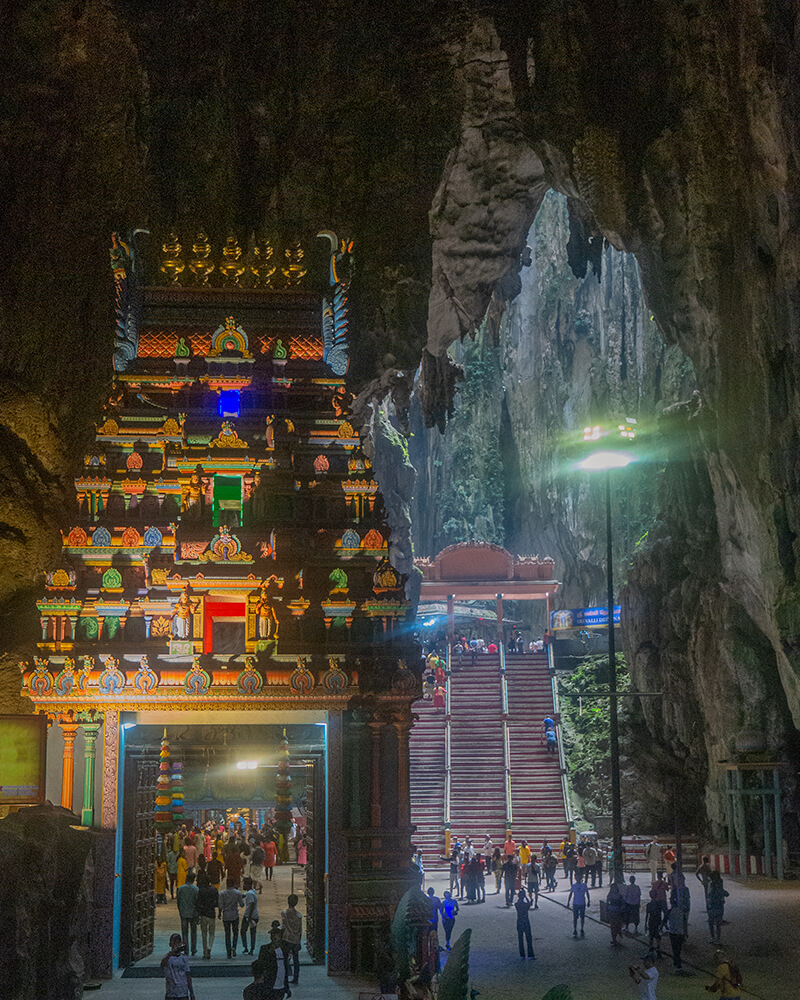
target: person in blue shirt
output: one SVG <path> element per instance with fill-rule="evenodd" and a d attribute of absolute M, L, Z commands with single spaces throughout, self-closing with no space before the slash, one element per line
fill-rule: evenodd
<path fill-rule="evenodd" d="M 557 742 L 555 730 L 549 729 L 546 733 L 546 741 L 547 751 L 552 754 L 556 753 L 557 749 Z"/>
<path fill-rule="evenodd" d="M 451 950 L 450 940 L 455 921 L 455 918 L 459 911 L 459 906 L 457 901 L 452 898 L 450 891 L 445 891 L 441 904 L 442 923 L 446 938 L 446 949 Z"/>
<path fill-rule="evenodd" d="M 581 877 L 579 876 L 571 886 L 567 901 L 567 907 L 570 908 L 570 901 L 572 901 L 573 917 L 573 937 L 578 937 L 577 928 L 578 920 L 580 919 L 581 928 L 580 933 L 581 937 L 585 936 L 584 930 L 586 906 L 590 904 L 590 896 L 588 887 Z"/>

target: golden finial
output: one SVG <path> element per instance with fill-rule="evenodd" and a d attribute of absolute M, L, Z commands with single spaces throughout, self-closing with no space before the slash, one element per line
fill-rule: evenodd
<path fill-rule="evenodd" d="M 298 287 L 307 272 L 307 268 L 304 266 L 303 261 L 305 255 L 299 240 L 293 240 L 285 247 L 284 256 L 286 261 L 285 266 L 281 269 L 287 287 Z"/>
<path fill-rule="evenodd" d="M 212 249 L 206 233 L 202 230 L 197 233 L 192 249 L 193 256 L 189 263 L 189 267 L 195 277 L 197 283 L 203 285 L 208 283 L 208 278 L 210 274 L 214 269 L 214 264 L 208 259 Z"/>
<path fill-rule="evenodd" d="M 237 239 L 234 235 L 228 235 L 222 251 L 223 260 L 219 267 L 219 271 L 223 276 L 224 283 L 229 286 L 238 286 L 241 276 L 245 270 L 245 264 L 240 262 L 242 251 Z"/>
<path fill-rule="evenodd" d="M 185 264 L 180 258 L 182 248 L 177 235 L 173 232 L 168 235 L 167 239 L 162 246 L 163 258 L 160 268 L 161 271 L 171 283 L 179 284 L 179 277 L 185 268 Z"/>
<path fill-rule="evenodd" d="M 276 270 L 276 264 L 271 261 L 275 251 L 270 240 L 263 236 L 253 247 L 253 261 L 250 266 L 251 271 L 254 276 L 254 287 L 269 287 L 273 276 Z"/>

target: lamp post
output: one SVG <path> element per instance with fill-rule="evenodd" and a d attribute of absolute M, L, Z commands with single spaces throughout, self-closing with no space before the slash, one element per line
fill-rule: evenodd
<path fill-rule="evenodd" d="M 613 559 L 611 500 L 611 470 L 625 467 L 636 460 L 629 448 L 635 437 L 635 420 L 628 418 L 624 424 L 619 424 L 616 428 L 588 427 L 584 429 L 583 441 L 588 444 L 596 443 L 600 446 L 580 462 L 579 466 L 588 471 L 601 471 L 605 473 L 607 590 L 610 735 L 612 822 L 613 867 L 612 882 L 624 882 L 622 859 L 622 832 L 618 706 L 614 618 Z"/>

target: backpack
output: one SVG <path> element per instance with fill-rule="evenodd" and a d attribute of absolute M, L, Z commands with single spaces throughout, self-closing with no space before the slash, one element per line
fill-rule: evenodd
<path fill-rule="evenodd" d="M 741 971 L 735 963 L 729 961 L 727 964 L 729 972 L 727 978 L 729 983 L 736 988 L 741 988 L 743 985 Z"/>

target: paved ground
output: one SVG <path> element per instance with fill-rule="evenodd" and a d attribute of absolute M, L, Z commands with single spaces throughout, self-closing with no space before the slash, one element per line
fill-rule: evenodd
<path fill-rule="evenodd" d="M 465 927 L 473 927 L 470 970 L 474 987 L 481 992 L 481 1000 L 510 1000 L 522 997 L 539 1000 L 553 985 L 569 984 L 575 1000 L 612 1000 L 637 996 L 627 970 L 630 964 L 638 961 L 646 952 L 646 939 L 626 938 L 623 946 L 611 948 L 609 927 L 599 923 L 599 892 L 591 898 L 585 938 L 572 939 L 572 915 L 565 907 L 567 888 L 540 898 L 539 910 L 531 911 L 536 961 L 519 962 L 515 926 L 515 910 L 507 910 L 498 897 L 489 893 L 485 904 L 462 906 L 457 922 L 455 936 Z M 800 884 L 764 880 L 748 884 L 725 881 L 730 897 L 727 902 L 722 940 L 741 968 L 746 989 L 741 996 L 770 1000 L 798 995 L 797 984 L 800 980 L 800 950 L 796 945 L 800 930 Z M 711 982 L 712 952 L 699 883 L 695 892 L 691 885 L 693 910 L 690 916 L 690 936 L 682 954 L 689 976 L 674 976 L 670 957 L 659 962 L 659 1000 L 693 1000 L 707 995 L 702 987 Z M 433 881 L 437 893 L 448 885 Z M 668 937 L 662 941 L 668 950 Z"/>
<path fill-rule="evenodd" d="M 626 938 L 623 947 L 611 948 L 608 927 L 599 923 L 599 894 L 593 895 L 584 939 L 572 939 L 572 914 L 565 909 L 566 888 L 540 898 L 540 909 L 531 912 L 536 961 L 519 962 L 515 928 L 515 910 L 507 910 L 499 897 L 489 893 L 486 904 L 463 906 L 456 925 L 455 937 L 467 926 L 473 929 L 471 964 L 473 986 L 481 992 L 481 1000 L 539 1000 L 552 987 L 563 982 L 571 987 L 574 1000 L 625 1000 L 637 996 L 626 967 L 639 960 L 645 951 L 645 939 Z M 797 996 L 800 979 L 800 883 L 761 880 L 742 883 L 726 880 L 729 897 L 723 940 L 742 969 L 746 988 L 741 996 L 767 1000 Z M 699 885 L 692 892 L 691 936 L 683 951 L 689 976 L 673 976 L 670 958 L 660 961 L 659 1000 L 693 1000 L 706 995 L 702 987 L 709 982 L 714 947 L 709 942 Z M 294 1000 L 347 1000 L 371 985 L 353 979 L 328 977 L 321 966 L 302 965 L 299 986 L 293 992 Z M 140 1000 L 163 997 L 163 982 L 157 979 L 117 979 L 103 985 L 97 996 L 104 1000 Z M 285 868 L 261 896 L 259 942 L 265 939 L 269 922 L 279 916 L 289 890 L 290 871 Z M 198 978 L 195 983 L 197 1000 L 238 1000 L 248 978 Z M 173 903 L 158 909 L 155 953 L 139 965 L 157 965 L 166 950 L 168 935 L 175 929 L 176 911 Z M 195 966 L 247 965 L 251 958 L 241 955 L 230 961 L 225 957 L 224 938 L 217 936 L 211 964 L 195 956 Z M 432 883 L 439 894 L 448 886 L 436 879 Z"/>

